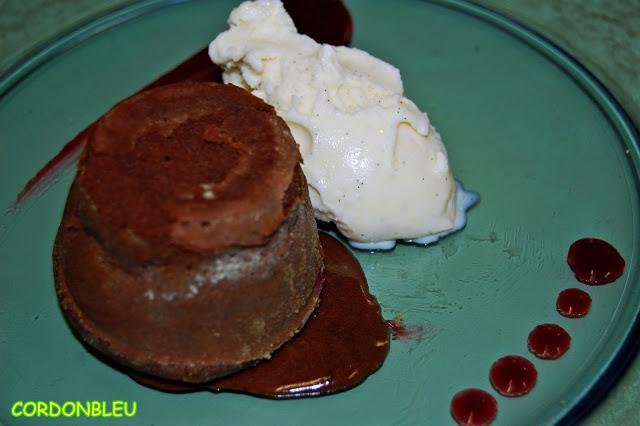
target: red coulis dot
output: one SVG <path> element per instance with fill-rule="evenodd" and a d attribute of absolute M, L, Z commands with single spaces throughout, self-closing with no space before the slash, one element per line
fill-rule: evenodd
<path fill-rule="evenodd" d="M 520 356 L 510 355 L 498 359 L 492 366 L 490 372 L 490 380 L 492 385 L 500 394 L 510 397 L 522 396 L 530 392 L 535 385 L 537 380 L 537 372 L 533 364 L 528 360 Z"/>
<path fill-rule="evenodd" d="M 566 353 L 570 346 L 571 338 L 567 331 L 560 326 L 555 324 L 542 324 L 534 328 L 530 333 L 528 337 L 528 347 L 531 352 L 539 358 L 544 359 L 557 359 Z"/>
<path fill-rule="evenodd" d="M 495 398 L 485 391 L 478 389 L 466 389 L 455 394 L 451 402 L 451 415 L 458 424 L 462 426 L 485 426 L 490 424 L 495 418 L 497 414 L 497 403 Z"/>
<path fill-rule="evenodd" d="M 556 303 L 557 311 L 562 315 L 569 318 L 577 318 L 584 317 L 589 311 L 591 306 L 592 300 L 589 294 L 582 290 L 575 288 L 570 288 L 559 293 Z"/>
<path fill-rule="evenodd" d="M 624 272 L 625 261 L 614 247 L 605 241 L 593 238 L 586 238 L 575 241 L 570 247 L 567 258 L 568 263 L 578 280 L 589 285 L 601 285 L 610 283 L 618 279 Z"/>

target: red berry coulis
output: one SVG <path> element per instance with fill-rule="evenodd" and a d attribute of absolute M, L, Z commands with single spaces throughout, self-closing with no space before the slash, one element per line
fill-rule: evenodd
<path fill-rule="evenodd" d="M 500 394 L 510 397 L 515 397 L 524 395 L 530 392 L 535 385 L 537 380 L 537 371 L 532 363 L 528 360 L 520 356 L 510 355 L 498 359 L 492 366 L 490 372 L 490 380 L 492 385 Z"/>
<path fill-rule="evenodd" d="M 495 418 L 497 414 L 497 402 L 495 398 L 485 391 L 478 389 L 466 389 L 455 394 L 451 402 L 451 414 L 456 422 L 462 426 L 485 426 L 490 424 Z"/>
<path fill-rule="evenodd" d="M 583 283 L 591 285 L 601 285 L 611 283 L 618 279 L 624 273 L 625 262 L 617 250 L 611 245 L 605 241 L 593 238 L 584 238 L 574 242 L 570 247 L 567 258 L 567 262 L 575 274 L 576 278 Z"/>
<path fill-rule="evenodd" d="M 544 359 L 557 359 L 566 353 L 570 346 L 571 338 L 567 331 L 560 326 L 555 324 L 541 324 L 534 328 L 530 333 L 528 337 L 528 347 L 531 352 L 539 358 Z"/>
<path fill-rule="evenodd" d="M 570 318 L 580 318 L 585 316 L 589 311 L 591 306 L 592 300 L 590 295 L 584 291 L 576 288 L 569 288 L 559 293 L 556 303 L 557 311 L 563 316 Z"/>

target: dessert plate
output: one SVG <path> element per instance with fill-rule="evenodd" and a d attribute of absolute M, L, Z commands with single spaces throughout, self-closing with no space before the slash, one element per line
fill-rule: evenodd
<path fill-rule="evenodd" d="M 427 248 L 402 244 L 386 253 L 355 252 L 388 319 L 399 315 L 408 326 L 422 327 L 420 337 L 394 341 L 384 367 L 352 391 L 315 399 L 276 401 L 235 394 L 165 394 L 142 386 L 97 360 L 75 339 L 60 312 L 53 289 L 51 250 L 72 173 L 16 211 L 2 214 L 0 224 L 0 324 L 0 424 L 33 424 L 34 418 L 12 417 L 9 409 L 15 401 L 136 401 L 136 417 L 117 420 L 123 424 L 185 425 L 226 424 L 453 424 L 448 405 L 455 392 L 472 387 L 488 390 L 499 401 L 495 425 L 573 423 L 601 399 L 635 353 L 640 299 L 638 252 L 640 237 L 638 170 L 640 166 L 638 136 L 624 112 L 601 84 L 565 53 L 540 36 L 499 15 L 461 1 L 347 0 L 355 28 L 353 44 L 401 68 L 407 94 L 428 114 L 446 142 L 456 177 L 482 196 L 479 204 L 470 212 L 467 228 Z M 226 26 L 225 19 L 237 1 L 188 1 L 155 0 L 138 3 L 99 18 L 52 42 L 0 80 L 0 206 L 10 206 L 25 182 L 71 138 L 110 107 L 203 47 Z M 620 251 L 628 267 L 616 283 L 596 288 L 578 284 L 565 261 L 570 243 L 585 236 L 606 239 Z M 487 378 L 493 361 L 510 353 L 531 359 L 538 371 L 538 385 L 527 395 L 516 399 L 498 396 Z M 537 324 L 558 323 L 572 335 L 571 349 L 559 360 L 543 362 L 527 351 L 527 335 Z M 583 319 L 566 319 L 555 311 L 556 294 L 567 287 L 581 287 L 594 298 L 590 313 Z M 112 424 L 113 419 L 73 418 L 73 424 Z"/>

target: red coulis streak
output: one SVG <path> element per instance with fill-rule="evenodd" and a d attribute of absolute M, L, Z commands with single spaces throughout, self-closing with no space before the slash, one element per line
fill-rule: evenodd
<path fill-rule="evenodd" d="M 39 192 L 46 187 L 58 176 L 66 170 L 67 166 L 74 165 L 79 153 L 85 143 L 90 126 L 82 131 L 63 147 L 61 151 L 45 164 L 45 166 L 37 172 L 35 176 L 28 180 L 28 181 L 17 196 L 15 201 L 10 210 L 16 210 L 32 195 Z"/>
<path fill-rule="evenodd" d="M 576 288 L 570 288 L 559 293 L 556 303 L 557 311 L 562 315 L 569 318 L 580 318 L 585 316 L 589 312 L 592 302 L 590 295 L 584 291 Z"/>
<path fill-rule="evenodd" d="M 457 423 L 462 426 L 487 426 L 494 420 L 497 414 L 497 402 L 495 398 L 488 393 L 479 389 L 467 389 L 457 393 L 452 399 L 450 408 L 452 416 Z"/>
<path fill-rule="evenodd" d="M 291 15 L 300 32 L 308 35 L 319 42 L 337 45 L 348 45 L 351 39 L 352 29 L 352 21 L 349 13 L 341 0 L 317 0 L 311 3 L 304 0 L 284 0 L 284 5 Z M 16 198 L 11 210 L 17 210 L 33 195 L 45 189 L 61 174 L 74 164 L 85 143 L 91 124 L 70 141 L 27 182 Z M 222 73 L 221 69 L 212 63 L 208 56 L 208 49 L 204 48 L 167 73 L 161 76 L 137 92 L 161 85 L 187 81 L 203 81 L 222 82 L 221 77 Z"/>
<path fill-rule="evenodd" d="M 528 337 L 528 347 L 531 352 L 539 358 L 544 359 L 555 359 L 559 358 L 566 353 L 570 346 L 571 338 L 567 331 L 560 326 L 555 324 L 541 324 L 534 328 L 530 333 Z"/>
<path fill-rule="evenodd" d="M 419 326 L 412 326 L 408 328 L 400 318 L 396 318 L 391 320 L 385 320 L 386 325 L 388 326 L 391 331 L 393 340 L 408 340 L 421 337 L 424 331 L 423 327 Z"/>
<path fill-rule="evenodd" d="M 591 285 L 601 285 L 611 283 L 618 279 L 624 273 L 625 262 L 617 250 L 611 245 L 605 241 L 593 238 L 585 238 L 576 241 L 570 246 L 567 258 L 567 262 L 575 274 L 576 278 L 583 283 Z"/>
<path fill-rule="evenodd" d="M 44 189 L 69 166 L 74 164 L 86 142 L 92 123 L 64 146 L 61 151 L 48 161 L 42 169 L 37 172 L 35 176 L 28 181 L 17 197 L 11 209 L 16 211 L 31 196 Z M 207 48 L 201 50 L 169 72 L 154 81 L 137 92 L 161 85 L 187 81 L 209 81 L 222 82 L 221 75 L 221 69 L 211 62 L 208 56 Z"/>
<path fill-rule="evenodd" d="M 535 385 L 537 380 L 537 372 L 533 364 L 526 359 L 520 356 L 511 355 L 498 359 L 492 366 L 490 372 L 490 381 L 494 388 L 501 394 L 505 396 L 512 397 L 522 396 L 530 392 Z"/>

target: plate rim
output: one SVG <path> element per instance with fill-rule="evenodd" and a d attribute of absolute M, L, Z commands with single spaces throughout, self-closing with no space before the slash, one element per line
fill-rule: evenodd
<path fill-rule="evenodd" d="M 618 133 L 624 148 L 629 147 L 624 141 L 630 141 L 635 149 L 636 158 L 640 149 L 640 130 L 613 93 L 578 59 L 547 36 L 519 20 L 506 14 L 495 11 L 472 0 L 414 0 L 421 3 L 429 3 L 445 7 L 483 21 L 528 45 L 562 70 L 588 94 Z M 25 52 L 5 71 L 0 76 L 0 100 L 8 96 L 15 87 L 45 64 L 98 34 L 152 12 L 185 3 L 190 3 L 195 0 L 133 0 L 90 16 L 54 35 Z M 640 351 L 640 339 L 633 339 L 634 335 L 640 334 L 640 305 L 636 310 L 635 320 L 626 330 L 624 339 L 596 378 L 578 401 L 554 422 L 558 425 L 576 425 L 593 411 L 605 398 L 626 372 Z M 640 186 L 638 172 L 640 165 L 635 163 L 632 155 L 627 155 L 626 159 L 633 174 L 636 186 Z"/>

